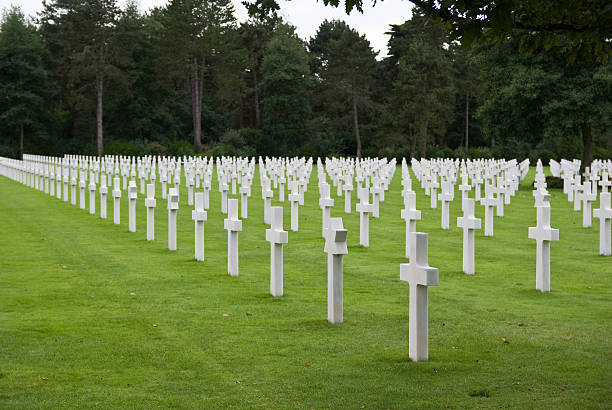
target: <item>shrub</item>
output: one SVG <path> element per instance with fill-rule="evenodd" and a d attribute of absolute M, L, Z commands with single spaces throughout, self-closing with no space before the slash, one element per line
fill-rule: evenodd
<path fill-rule="evenodd" d="M 558 177 L 550 176 L 546 176 L 546 180 L 547 188 L 552 189 L 562 189 L 563 187 L 563 179 Z"/>
<path fill-rule="evenodd" d="M 168 154 L 172 156 L 192 156 L 196 154 L 191 143 L 183 140 L 179 140 L 172 143 L 168 148 Z"/>
<path fill-rule="evenodd" d="M 151 154 L 154 155 L 166 155 L 167 153 L 167 147 L 163 145 L 156 141 L 155 141 L 148 143 L 148 148 Z"/>
<path fill-rule="evenodd" d="M 244 144 L 254 148 L 255 152 L 254 156 L 259 155 L 263 156 L 270 155 L 274 155 L 279 149 L 277 146 L 277 144 L 271 136 L 264 134 L 261 130 L 253 128 L 245 128 L 240 131 L 240 135 L 242 140 Z"/>
<path fill-rule="evenodd" d="M 611 152 L 604 147 L 602 146 L 595 146 L 594 149 L 593 154 L 593 158 L 596 159 L 604 160 L 608 159 L 612 159 L 612 152 Z"/>
<path fill-rule="evenodd" d="M 140 156 L 145 155 L 149 153 L 148 146 L 143 145 L 145 144 L 129 141 L 118 140 L 113 142 L 104 149 L 105 154 L 115 155 L 132 156 Z"/>

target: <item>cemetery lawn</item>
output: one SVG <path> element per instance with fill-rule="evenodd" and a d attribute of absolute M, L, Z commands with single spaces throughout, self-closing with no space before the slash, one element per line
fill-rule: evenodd
<path fill-rule="evenodd" d="M 451 230 L 440 230 L 440 208 L 429 209 L 429 200 L 415 181 L 417 204 L 423 215 L 417 230 L 429 233 L 429 263 L 439 269 L 439 286 L 429 288 L 429 362 L 415 363 L 408 358 L 408 284 L 399 280 L 400 263 L 406 263 L 399 167 L 381 205 L 381 218 L 370 220 L 370 248 L 359 247 L 359 214 L 344 214 L 343 198 L 336 197 L 332 216 L 342 216 L 349 233 L 349 253 L 344 259 L 344 324 L 327 323 L 327 256 L 323 251 L 316 168 L 312 174 L 305 206 L 300 208 L 300 232 L 290 232 L 284 251 L 284 297 L 269 296 L 269 246 L 265 237 L 258 171 L 249 202 L 249 217 L 239 235 L 240 277 L 232 278 L 226 274 L 227 239 L 215 175 L 205 232 L 205 263 L 193 260 L 194 230 L 185 187 L 181 190 L 176 252 L 167 251 L 167 204 L 158 194 L 155 241 L 146 242 L 144 195 L 138 193 L 136 233 L 128 233 L 127 193 L 123 191 L 120 227 L 112 224 L 112 198 L 109 191 L 107 220 L 96 215 L 0 176 L 0 408 L 337 408 L 348 409 L 373 408 L 612 408 L 612 258 L 598 256 L 599 220 L 593 218 L 593 228 L 583 229 L 581 212 L 575 212 L 561 190 L 551 189 L 552 227 L 560 229 L 560 241 L 551 244 L 551 293 L 535 291 L 535 241 L 527 238 L 527 226 L 535 226 L 536 216 L 531 189 L 533 168 L 502 217 L 495 217 L 494 238 L 484 238 L 482 230 L 476 232 L 476 275 L 462 274 L 462 231 L 456 227 L 461 195 L 457 190 L 451 208 Z M 289 229 L 289 202 L 284 202 L 285 229 Z M 477 206 L 476 217 L 484 218 L 483 206 Z"/>

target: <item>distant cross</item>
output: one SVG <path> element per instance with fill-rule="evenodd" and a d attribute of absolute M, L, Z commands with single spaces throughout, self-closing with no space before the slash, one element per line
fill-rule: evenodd
<path fill-rule="evenodd" d="M 475 261 L 474 263 L 475 255 L 475 230 L 480 229 L 481 227 L 481 221 L 479 218 L 475 218 L 474 213 L 474 199 L 466 198 L 464 205 L 464 215 L 457 218 L 457 226 L 463 229 L 463 272 L 467 274 L 474 274 L 475 270 Z"/>
<path fill-rule="evenodd" d="M 405 220 L 405 256 L 409 258 L 410 252 L 410 244 L 412 243 L 410 239 L 410 235 L 412 232 L 416 232 L 416 221 L 421 219 L 421 211 L 416 209 L 416 194 L 414 191 L 410 191 L 405 194 L 404 201 L 405 208 L 401 212 L 401 218 Z"/>
<path fill-rule="evenodd" d="M 272 296 L 283 296 L 283 244 L 288 243 L 288 233 L 283 230 L 283 207 L 271 207 L 271 227 L 266 230 L 266 241 L 270 242 L 271 246 L 271 257 L 270 292 Z"/>
<path fill-rule="evenodd" d="M 156 203 L 155 194 L 155 183 L 147 184 L 147 196 L 145 200 L 145 206 L 147 209 L 147 231 L 146 238 L 149 242 L 154 240 L 154 220 Z"/>

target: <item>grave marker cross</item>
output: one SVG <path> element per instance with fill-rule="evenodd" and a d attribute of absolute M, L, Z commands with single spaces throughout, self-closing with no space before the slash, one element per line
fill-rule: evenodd
<path fill-rule="evenodd" d="M 438 286 L 438 269 L 429 266 L 428 259 L 428 237 L 426 233 L 416 232 L 411 234 L 411 240 L 414 244 L 411 248 L 410 263 L 400 265 L 400 280 L 408 282 L 410 287 L 409 308 L 409 357 L 414 361 L 428 361 L 428 286 Z"/>

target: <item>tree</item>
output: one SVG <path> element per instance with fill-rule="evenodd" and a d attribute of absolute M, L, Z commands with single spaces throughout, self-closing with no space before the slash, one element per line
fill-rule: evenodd
<path fill-rule="evenodd" d="M 466 150 L 469 149 L 470 121 L 470 112 L 471 100 L 480 93 L 483 87 L 483 83 L 480 77 L 480 67 L 477 59 L 474 54 L 474 47 L 468 49 L 459 47 L 452 47 L 451 49 L 453 58 L 454 82 L 458 95 L 465 100 L 464 131 L 464 135 L 463 144 Z"/>
<path fill-rule="evenodd" d="M 477 39 L 499 43 L 511 37 L 519 38 L 522 51 L 540 51 L 549 49 L 565 38 L 571 41 L 569 60 L 597 61 L 606 64 L 612 52 L 610 41 L 612 29 L 612 8 L 608 0 L 508 0 L 495 2 L 484 0 L 409 0 L 415 5 L 421 8 L 429 15 L 441 19 L 455 38 L 467 46 Z M 281 9 L 277 0 L 255 0 L 251 2 L 244 1 L 251 15 L 262 14 Z M 345 0 L 344 4 L 347 14 L 355 9 L 363 13 L 363 0 Z M 323 0 L 324 4 L 338 7 L 342 0 Z"/>
<path fill-rule="evenodd" d="M 417 144 L 422 157 L 426 157 L 429 132 L 431 131 L 439 137 L 439 145 L 446 145 L 442 139 L 446 124 L 450 119 L 453 107 L 453 88 L 451 59 L 446 44 L 446 34 L 441 25 L 427 16 L 416 7 L 411 19 L 400 25 L 392 25 L 389 47 L 390 56 L 388 60 L 390 81 L 392 81 L 393 87 L 389 94 L 389 102 L 399 127 L 409 133 L 411 145 L 411 155 L 415 155 Z"/>
<path fill-rule="evenodd" d="M 271 16 L 266 16 L 259 18 L 252 18 L 241 24 L 240 29 L 242 44 L 247 54 L 247 69 L 250 76 L 253 101 L 254 117 L 255 126 L 259 128 L 261 117 L 260 86 L 259 81 L 261 77 L 261 66 L 267 45 L 273 35 L 275 27 L 281 21 L 274 12 Z"/>
<path fill-rule="evenodd" d="M 162 43 L 164 68 L 168 70 L 167 74 L 179 82 L 187 78 L 192 110 L 194 150 L 199 153 L 202 149 L 202 113 L 203 95 L 208 72 L 212 62 L 224 48 L 228 47 L 229 33 L 234 31 L 236 27 L 236 20 L 233 14 L 233 6 L 230 0 L 172 0 L 166 9 L 164 23 L 165 31 Z"/>
<path fill-rule="evenodd" d="M 589 166 L 593 158 L 593 129 L 605 132 L 612 124 L 612 103 L 609 96 L 612 91 L 612 67 L 593 64 L 567 65 L 567 53 L 571 53 L 569 44 L 561 45 L 547 52 L 534 55 L 519 54 L 516 43 L 510 41 L 500 46 L 485 51 L 483 73 L 488 84 L 488 95 L 478 113 L 484 123 L 486 132 L 493 138 L 506 142 L 517 139 L 534 146 L 549 138 L 553 138 L 559 135 L 579 136 L 582 141 L 582 167 Z"/>
<path fill-rule="evenodd" d="M 53 0 L 49 3 L 43 1 L 44 8 L 40 15 L 40 19 L 43 35 L 50 44 L 51 50 L 56 52 L 59 69 L 70 71 L 69 77 L 81 79 L 88 76 L 93 72 L 95 80 L 96 102 L 96 120 L 97 152 L 100 157 L 104 152 L 103 135 L 103 102 L 105 74 L 109 68 L 108 59 L 108 51 L 119 12 L 115 0 Z"/>
<path fill-rule="evenodd" d="M 27 22 L 20 9 L 13 7 L 4 15 L 0 24 L 0 119 L 6 128 L 15 128 L 19 130 L 19 146 L 18 151 L 19 157 L 23 158 L 25 132 L 26 128 L 40 125 L 41 120 L 44 116 L 46 98 L 50 95 L 47 70 L 45 66 L 45 60 L 48 56 L 48 51 L 39 37 L 35 27 Z"/>
<path fill-rule="evenodd" d="M 310 111 L 307 94 L 310 84 L 308 60 L 307 52 L 303 43 L 296 35 L 293 28 L 282 23 L 277 28 L 268 45 L 267 51 L 262 63 L 262 83 L 263 103 L 262 124 L 264 132 L 276 141 L 277 153 L 296 148 L 303 138 L 307 128 L 307 123 L 310 117 Z"/>
<path fill-rule="evenodd" d="M 351 107 L 353 127 L 356 144 L 356 155 L 360 159 L 362 147 L 360 134 L 358 106 L 368 101 L 371 87 L 374 80 L 373 76 L 376 65 L 376 55 L 365 36 L 350 28 L 345 22 L 337 20 L 331 21 L 325 20 L 319 27 L 315 37 L 311 38 L 309 45 L 310 51 L 313 55 L 315 76 L 320 79 L 319 84 L 320 95 L 331 95 L 329 99 L 348 101 Z"/>

